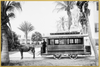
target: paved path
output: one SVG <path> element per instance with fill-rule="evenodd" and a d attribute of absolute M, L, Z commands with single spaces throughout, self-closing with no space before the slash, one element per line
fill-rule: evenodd
<path fill-rule="evenodd" d="M 10 60 L 21 60 L 21 56 L 20 52 L 16 52 L 16 53 L 10 55 Z M 33 60 L 33 55 L 28 52 L 24 52 L 23 55 L 23 60 Z M 39 59 L 42 59 L 42 57 L 38 57 L 38 59 L 36 57 L 37 61 Z"/>
<path fill-rule="evenodd" d="M 35 59 L 33 59 L 33 55 L 28 52 L 24 52 L 23 55 L 23 59 L 22 60 L 41 60 L 46 58 L 44 57 L 52 57 L 53 59 L 53 56 L 52 55 L 48 55 L 36 56 Z M 10 54 L 10 60 L 21 60 L 21 55 L 20 52 L 15 52 L 14 54 Z"/>
<path fill-rule="evenodd" d="M 16 53 L 10 55 L 10 57 L 21 57 L 21 56 L 20 52 L 16 52 Z M 23 57 L 32 57 L 32 54 L 27 53 L 29 52 L 24 52 L 23 55 Z"/>

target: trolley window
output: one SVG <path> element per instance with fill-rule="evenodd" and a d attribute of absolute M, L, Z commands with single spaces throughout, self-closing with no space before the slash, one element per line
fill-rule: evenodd
<path fill-rule="evenodd" d="M 75 44 L 78 44 L 78 39 L 75 39 Z"/>
<path fill-rule="evenodd" d="M 75 45 L 79 44 L 83 44 L 83 38 L 70 38 L 68 39 L 67 37 L 66 41 L 66 45 L 69 45 L 72 44 L 70 45 L 74 44 L 72 45 L 77 44 Z"/>
<path fill-rule="evenodd" d="M 70 39 L 70 44 L 74 44 L 74 39 Z"/>
<path fill-rule="evenodd" d="M 55 43 L 53 44 L 58 45 L 59 45 L 59 39 L 55 39 Z"/>
<path fill-rule="evenodd" d="M 62 38 L 56 39 L 58 38 L 54 38 L 52 39 L 48 39 L 48 45 L 74 45 L 77 44 L 75 45 L 79 44 L 83 44 L 83 38 Z"/>
<path fill-rule="evenodd" d="M 83 44 L 83 38 L 79 38 L 78 40 L 78 44 Z"/>
<path fill-rule="evenodd" d="M 66 39 L 66 44 L 69 44 L 69 39 Z"/>
<path fill-rule="evenodd" d="M 54 39 L 50 39 L 49 41 L 49 45 L 54 45 Z"/>
<path fill-rule="evenodd" d="M 65 45 L 66 44 L 65 39 L 60 39 L 59 42 L 60 45 Z"/>
<path fill-rule="evenodd" d="M 50 39 L 46 40 L 49 42 L 47 42 L 49 46 L 50 44 Z"/>
<path fill-rule="evenodd" d="M 78 38 L 76 39 L 75 40 L 75 44 L 83 44 L 83 38 Z"/>

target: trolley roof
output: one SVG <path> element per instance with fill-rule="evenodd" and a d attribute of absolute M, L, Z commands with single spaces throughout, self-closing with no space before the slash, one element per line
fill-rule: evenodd
<path fill-rule="evenodd" d="M 66 32 L 64 33 L 50 33 L 50 35 L 48 36 L 43 37 L 46 38 L 74 38 L 83 37 L 87 37 L 89 35 L 87 34 L 81 34 L 78 32 Z"/>

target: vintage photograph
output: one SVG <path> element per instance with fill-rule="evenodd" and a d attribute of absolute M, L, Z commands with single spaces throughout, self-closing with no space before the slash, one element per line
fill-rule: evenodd
<path fill-rule="evenodd" d="M 99 1 L 1 1 L 1 66 L 97 66 L 99 65 L 98 60 L 99 62 Z"/>

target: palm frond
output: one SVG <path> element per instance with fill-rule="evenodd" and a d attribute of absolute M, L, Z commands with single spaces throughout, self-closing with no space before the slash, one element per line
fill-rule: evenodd
<path fill-rule="evenodd" d="M 66 8 L 67 7 L 64 3 L 60 1 L 61 2 L 58 1 L 54 2 L 58 4 L 56 5 L 54 10 L 53 11 L 57 10 L 57 13 L 62 10 Z M 59 8 L 56 7 L 59 6 Z"/>
<path fill-rule="evenodd" d="M 12 1 L 5 1 L 7 7 L 8 6 L 9 6 Z"/>
<path fill-rule="evenodd" d="M 19 2 L 11 1 L 1 1 L 1 17 L 2 21 L 1 22 L 3 25 L 9 22 L 9 18 L 10 17 L 15 17 L 14 13 L 11 12 L 12 10 L 13 12 L 14 8 L 21 9 L 22 11 L 21 6 Z M 8 15 L 7 16 L 7 11 L 10 11 L 11 13 Z M 9 17 L 8 17 L 8 16 L 9 16 Z"/>
<path fill-rule="evenodd" d="M 60 6 L 63 7 L 61 6 L 67 7 L 67 5 L 62 2 L 57 1 L 56 3 L 58 4 L 54 7 Z"/>
<path fill-rule="evenodd" d="M 34 29 L 34 28 L 30 23 L 28 26 L 29 31 L 35 30 Z"/>
<path fill-rule="evenodd" d="M 14 13 L 10 13 L 9 12 L 8 17 L 13 18 L 15 18 L 15 14 Z"/>
<path fill-rule="evenodd" d="M 20 26 L 20 27 L 17 28 L 24 32 L 26 31 L 24 23 L 23 22 Z"/>
<path fill-rule="evenodd" d="M 20 25 L 21 26 L 17 28 L 19 29 L 25 33 L 27 33 L 33 30 L 34 30 L 34 28 L 31 23 L 29 23 L 25 21 L 25 22 Z"/>
<path fill-rule="evenodd" d="M 70 5 L 74 5 L 72 4 L 76 1 L 63 1 L 65 4 L 69 6 Z"/>
<path fill-rule="evenodd" d="M 65 23 L 67 22 L 64 16 L 60 17 L 60 20 L 56 22 L 59 22 L 57 24 L 57 28 L 58 30 L 63 29 L 64 32 L 65 30 Z"/>
<path fill-rule="evenodd" d="M 14 11 L 14 7 L 12 6 L 7 6 L 6 9 L 6 11 Z"/>
<path fill-rule="evenodd" d="M 65 10 L 70 11 L 70 9 L 72 9 L 75 1 L 66 1 L 60 2 L 58 1 L 56 2 L 57 4 L 54 10 L 52 11 L 57 10 L 59 10 L 56 12 L 62 11 L 60 10 L 64 10 L 67 11 Z M 58 9 L 57 6 L 60 6 Z"/>
<path fill-rule="evenodd" d="M 66 9 L 66 7 L 62 6 L 64 7 L 58 8 L 54 9 L 57 10 L 57 13 Z"/>
<path fill-rule="evenodd" d="M 9 2 L 6 2 L 6 11 L 14 11 L 15 9 L 15 8 L 22 11 L 22 8 L 20 2 L 11 1 L 7 1 Z"/>
<path fill-rule="evenodd" d="M 75 2 L 76 1 L 62 1 L 71 9 L 72 9 Z"/>
<path fill-rule="evenodd" d="M 20 10 L 22 10 L 22 8 L 20 2 L 17 2 L 13 1 L 10 5 L 15 7 L 16 8 Z"/>

